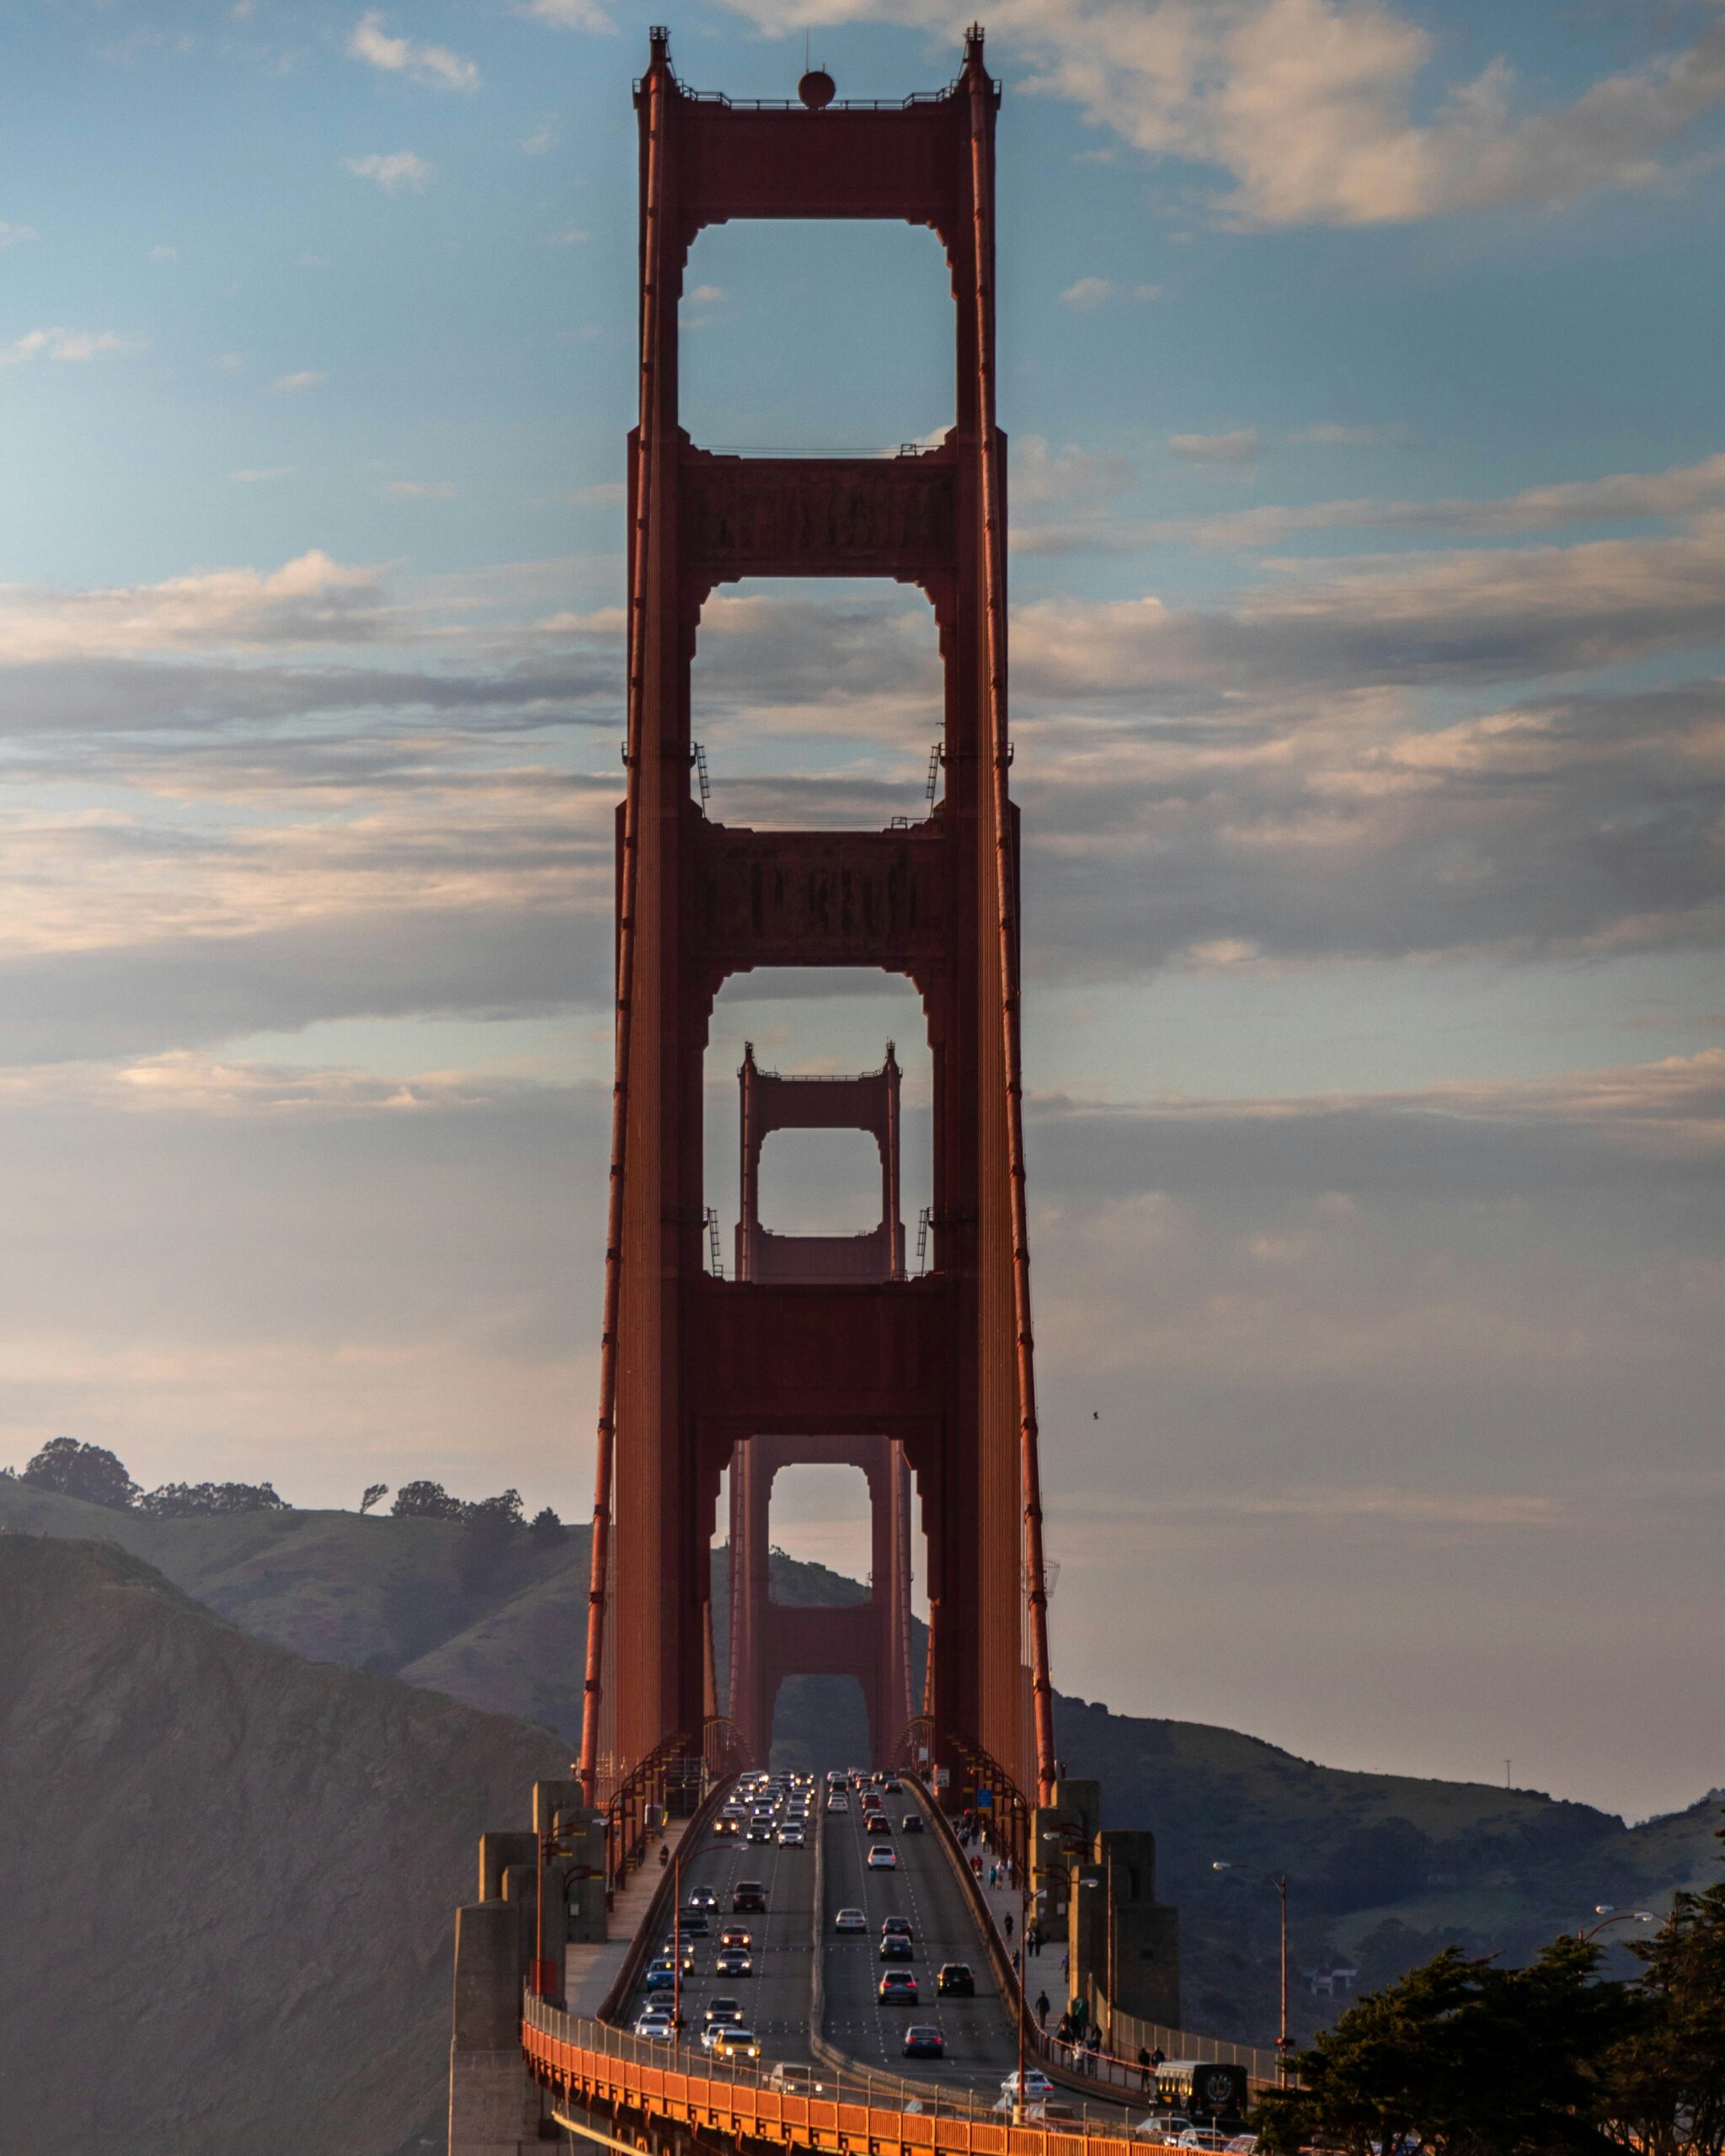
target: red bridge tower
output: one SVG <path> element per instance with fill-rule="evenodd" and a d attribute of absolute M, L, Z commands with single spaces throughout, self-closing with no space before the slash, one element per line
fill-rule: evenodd
<path fill-rule="evenodd" d="M 831 85 L 806 77 L 804 106 L 737 104 L 681 87 L 658 29 L 641 85 L 640 419 L 630 443 L 628 787 L 620 827 L 617 1067 L 601 1361 L 598 1467 L 581 1772 L 590 1797 L 670 1739 L 694 1742 L 713 1709 L 709 1551 L 721 1476 L 741 1445 L 767 1439 L 892 1449 L 909 1465 L 928 1547 L 931 1748 L 937 1764 L 979 1748 L 1044 1802 L 1053 1780 L 1020 1090 L 1017 819 L 1007 791 L 1004 446 L 995 423 L 993 141 L 998 95 L 973 29 L 957 83 L 893 106 L 817 102 Z M 715 1278 L 703 1267 L 702 1062 L 715 995 L 732 973 L 793 964 L 871 967 L 907 975 L 921 994 L 933 1074 L 933 1269 L 905 1279 L 900 1250 L 868 1276 Z M 956 424 L 937 448 L 885 458 L 743 458 L 701 451 L 678 425 L 678 306 L 688 249 L 702 227 L 738 217 L 889 218 L 933 227 L 947 250 L 956 307 Z M 875 576 L 917 584 L 933 606 L 945 674 L 943 798 L 910 830 L 777 832 L 711 823 L 692 792 L 691 671 L 702 604 L 716 586 L 745 576 Z"/>

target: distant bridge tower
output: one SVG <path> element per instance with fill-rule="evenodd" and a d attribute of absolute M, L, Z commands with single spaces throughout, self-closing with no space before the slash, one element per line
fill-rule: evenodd
<path fill-rule="evenodd" d="M 729 1490 L 730 1613 L 729 1708 L 750 1763 L 764 1763 L 770 1749 L 775 1702 L 785 1678 L 798 1674 L 855 1675 L 862 1688 L 873 1761 L 889 1764 L 911 1717 L 911 1502 L 910 1476 L 901 1443 L 879 1437 L 758 1435 L 742 1441 L 731 1456 Z M 900 1211 L 900 1072 L 890 1042 L 881 1070 L 852 1077 L 788 1075 L 761 1070 L 748 1043 L 740 1070 L 740 1216 L 735 1236 L 736 1277 L 740 1283 L 879 1283 L 904 1279 L 905 1235 Z M 866 1602 L 844 1607 L 774 1604 L 770 1585 L 769 1514 L 772 1481 L 782 1468 L 814 1463 L 857 1467 L 868 1484 L 871 1526 L 870 1595 Z M 881 1218 L 876 1228 L 854 1235 L 787 1235 L 765 1228 L 759 1216 L 759 1171 L 762 1145 L 774 1130 L 857 1129 L 874 1137 L 881 1161 Z"/>
<path fill-rule="evenodd" d="M 1004 448 L 995 423 L 993 137 L 998 97 L 974 29 L 955 84 L 895 106 L 834 103 L 825 76 L 805 78 L 804 107 L 741 104 L 682 89 L 659 29 L 636 99 L 640 129 L 640 419 L 630 443 L 628 787 L 620 826 L 617 1051 L 582 1775 L 601 1795 L 660 1746 L 695 1738 L 711 1702 L 709 1551 L 721 1476 L 740 1444 L 765 1438 L 889 1441 L 909 1460 L 927 1541 L 933 1761 L 959 1765 L 966 1746 L 981 1748 L 1035 1796 L 1052 1788 L 1054 1762 L 1044 1595 L 1020 1089 L 1017 819 L 1007 791 Z M 923 1278 L 716 1279 L 703 1267 L 702 1062 L 715 995 L 734 973 L 809 964 L 880 969 L 911 978 L 926 1012 L 933 1097 L 933 1269 Z M 891 458 L 740 458 L 697 448 L 678 424 L 678 306 L 689 247 L 703 226 L 742 217 L 889 218 L 933 227 L 947 251 L 955 302 L 956 424 L 938 447 Z M 692 789 L 691 671 L 702 604 L 717 585 L 750 576 L 873 576 L 917 584 L 932 602 L 944 669 L 943 798 L 911 829 L 790 832 L 729 828 L 709 820 Z"/>

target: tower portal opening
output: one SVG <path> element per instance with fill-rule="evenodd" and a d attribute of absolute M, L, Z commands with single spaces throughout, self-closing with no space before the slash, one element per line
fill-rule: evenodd
<path fill-rule="evenodd" d="M 857 1467 L 835 1465 L 795 1465 L 780 1469 L 774 1478 L 769 1510 L 769 1537 L 773 1559 L 770 1598 L 777 1604 L 800 1606 L 846 1606 L 867 1598 L 871 1588 L 873 1513 L 867 1476 Z"/>

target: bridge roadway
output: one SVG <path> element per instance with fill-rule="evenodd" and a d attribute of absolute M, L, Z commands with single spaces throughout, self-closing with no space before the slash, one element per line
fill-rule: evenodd
<path fill-rule="evenodd" d="M 935 1831 L 892 1835 L 899 1861 L 895 1871 L 866 1870 L 867 1837 L 858 1796 L 850 1791 L 847 1813 L 831 1813 L 818 1776 L 813 1827 L 822 1835 L 820 1928 L 826 2041 L 836 2051 L 871 2071 L 971 2092 L 991 2103 L 1017 2063 L 1017 2025 L 991 1971 L 968 1901 Z M 708 1939 L 692 1941 L 697 1969 L 681 1985 L 685 2043 L 697 2048 L 703 2008 L 714 1996 L 736 1997 L 761 2041 L 763 2074 L 777 2062 L 813 2062 L 809 2037 L 817 1864 L 813 1833 L 799 1850 L 711 1836 L 683 1851 L 681 1889 L 685 1908 L 694 1892 L 706 1887 L 718 1897 Z M 748 1978 L 720 1978 L 714 1972 L 718 1932 L 729 1922 L 746 1926 L 752 1935 L 754 1972 Z M 880 1924 L 889 1914 L 908 1917 L 915 1933 L 913 1959 L 883 1963 L 879 1957 Z M 903 2031 L 913 2022 L 939 2026 L 948 2048 L 943 2061 L 903 2057 Z M 916 1977 L 920 1996 L 916 2007 L 881 2005 L 876 1991 L 886 1968 L 909 1969 Z M 948 1959 L 969 1963 L 977 1984 L 975 1999 L 939 1998 L 935 1971 Z M 740 1881 L 758 1881 L 766 1889 L 767 1913 L 731 1914 L 732 1893 Z M 924 1801 L 910 1784 L 884 1801 L 895 1826 Z M 867 1932 L 839 1935 L 832 1927 L 836 1911 L 847 1905 L 865 1910 Z M 638 1985 L 621 2019 L 631 2026 L 649 1996 Z"/>

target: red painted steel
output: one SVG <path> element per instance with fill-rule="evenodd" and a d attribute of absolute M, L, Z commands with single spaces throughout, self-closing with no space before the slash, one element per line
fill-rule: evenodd
<path fill-rule="evenodd" d="M 597 1793 L 617 1392 L 633 1023 L 639 795 L 638 779 L 647 616 L 647 556 L 637 547 L 632 561 L 628 694 L 627 786 L 620 845 L 613 1099 L 601 1331 L 600 1384 L 581 1744 L 578 1770 L 586 1804 L 594 1804 Z M 662 82 L 647 90 L 643 181 L 644 223 L 639 328 L 641 392 L 633 506 L 634 528 L 644 531 L 649 518 L 649 490 L 658 462 L 649 452 L 658 441 L 652 360 L 660 338 L 661 226 L 658 213 L 662 166 Z"/>
<path fill-rule="evenodd" d="M 998 914 L 997 960 L 1006 1098 L 1015 1341 L 1017 1375 L 1026 1598 L 1030 1633 L 1036 1775 L 1039 1804 L 1052 1804 L 1056 1772 L 1046 1615 L 1046 1592 L 1030 1295 L 1028 1231 L 1022 1110 L 1022 1055 L 1016 847 L 1012 841 L 1007 776 L 1012 754 L 1006 728 L 1007 622 L 1004 582 L 1004 510 L 999 478 L 1002 446 L 996 425 L 994 368 L 992 104 L 982 67 L 980 32 L 973 30 L 967 40 L 966 83 L 969 93 L 972 187 L 974 301 L 975 309 L 986 650 L 986 691 Z"/>
<path fill-rule="evenodd" d="M 784 1679 L 795 1674 L 851 1674 L 859 1680 L 863 1693 L 872 1761 L 885 1764 L 910 1716 L 911 1593 L 908 1471 L 901 1445 L 884 1438 L 756 1435 L 735 1445 L 730 1461 L 731 1630 L 730 1702 L 752 1762 L 763 1762 L 770 1751 L 774 1704 Z M 740 1161 L 735 1268 L 739 1282 L 817 1284 L 899 1280 L 904 1275 L 904 1229 L 900 1211 L 900 1074 L 891 1042 L 880 1070 L 849 1077 L 762 1071 L 749 1043 L 739 1075 Z M 812 1464 L 846 1465 L 865 1474 L 871 1502 L 871 1591 L 867 1602 L 833 1610 L 774 1604 L 770 1587 L 769 1512 L 773 1479 L 785 1467 Z M 760 1219 L 760 1163 L 765 1142 L 776 1130 L 855 1129 L 874 1137 L 881 1166 L 881 1218 L 874 1230 L 847 1237 L 778 1234 Z"/>
<path fill-rule="evenodd" d="M 582 1778 L 600 1792 L 671 1732 L 697 1726 L 708 1702 L 709 1550 L 720 1480 L 738 1444 L 761 1438 L 864 1440 L 903 1449 L 927 1531 L 932 1646 L 925 1701 L 937 1762 L 965 1738 L 1006 1763 L 1027 1786 L 1052 1773 L 1031 1348 L 1017 1022 L 1017 818 L 1007 787 L 1002 443 L 993 410 L 992 136 L 998 95 L 973 32 L 958 83 L 898 106 L 740 106 L 684 91 L 658 31 L 637 101 L 642 131 L 642 417 L 631 443 L 629 787 L 622 827 L 617 1081 Z M 714 995 L 732 973 L 783 964 L 872 966 L 907 974 L 921 995 L 932 1065 L 934 1264 L 928 1277 L 846 1283 L 713 1279 L 703 1268 L 702 1063 Z M 677 424 L 677 303 L 689 246 L 704 224 L 743 216 L 900 217 L 933 228 L 946 251 L 955 298 L 956 424 L 937 448 L 874 460 L 716 457 L 693 447 Z M 710 821 L 690 792 L 692 666 L 703 601 L 716 585 L 748 574 L 865 575 L 916 583 L 931 599 L 946 677 L 942 800 L 909 830 L 793 833 L 734 830 Z M 889 1538 L 909 1550 L 907 1512 Z"/>

